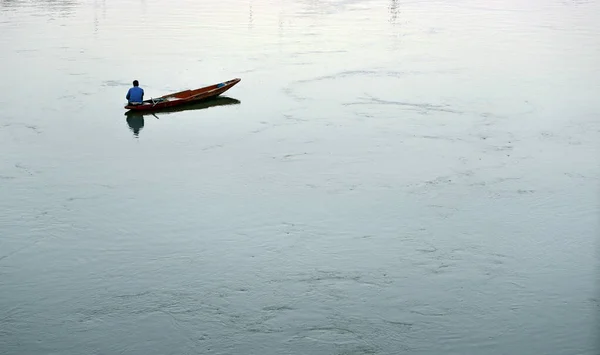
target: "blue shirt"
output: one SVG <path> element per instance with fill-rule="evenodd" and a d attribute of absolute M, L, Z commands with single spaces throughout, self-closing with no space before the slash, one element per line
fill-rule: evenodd
<path fill-rule="evenodd" d="M 130 88 L 127 94 L 126 99 L 130 102 L 141 102 L 143 101 L 144 91 L 142 88 L 133 86 L 135 87 Z"/>

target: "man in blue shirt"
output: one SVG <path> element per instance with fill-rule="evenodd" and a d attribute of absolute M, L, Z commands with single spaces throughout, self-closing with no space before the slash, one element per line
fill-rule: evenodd
<path fill-rule="evenodd" d="M 127 92 L 126 99 L 128 100 L 128 104 L 131 105 L 141 104 L 143 100 L 144 93 L 143 89 L 139 87 L 139 83 L 136 79 L 133 82 L 133 87 L 129 89 L 128 94 Z"/>

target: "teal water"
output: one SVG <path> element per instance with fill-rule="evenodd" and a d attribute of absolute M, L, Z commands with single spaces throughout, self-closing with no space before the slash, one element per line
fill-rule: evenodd
<path fill-rule="evenodd" d="M 600 292 L 598 288 L 599 182 L 600 5 L 593 1 L 374 1 L 358 0 L 252 1 L 0 1 L 0 164 L 0 354 L 599 354 Z M 184 111 L 125 117 L 125 93 L 136 78 L 150 97 L 236 78 L 243 79 L 220 100 Z"/>

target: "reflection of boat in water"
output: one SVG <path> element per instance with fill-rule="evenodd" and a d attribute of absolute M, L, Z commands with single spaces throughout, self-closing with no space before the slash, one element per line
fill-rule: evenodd
<path fill-rule="evenodd" d="M 144 116 L 151 115 L 158 118 L 156 115 L 170 114 L 183 111 L 189 111 L 206 109 L 218 106 L 234 105 L 242 103 L 239 100 L 223 96 L 205 100 L 183 106 L 168 108 L 164 109 L 159 112 L 131 111 L 128 111 L 124 114 L 127 116 L 126 120 L 129 127 L 136 137 L 139 136 L 139 132 L 144 128 Z"/>
<path fill-rule="evenodd" d="M 219 96 L 241 81 L 241 79 L 238 78 L 216 84 L 193 90 L 186 90 L 166 95 L 156 98 L 149 99 L 137 104 L 129 104 L 125 106 L 126 109 L 134 111 L 157 111 L 169 108 L 192 104 L 204 100 L 214 98 Z"/>
<path fill-rule="evenodd" d="M 142 111 L 128 111 L 124 114 L 129 117 L 135 116 L 152 115 L 170 113 L 193 110 L 206 109 L 212 107 L 219 106 L 240 104 L 241 102 L 239 100 L 224 96 L 220 96 L 220 97 L 209 99 L 188 104 L 184 106 L 180 106 L 169 108 L 162 109 L 160 112 Z"/>

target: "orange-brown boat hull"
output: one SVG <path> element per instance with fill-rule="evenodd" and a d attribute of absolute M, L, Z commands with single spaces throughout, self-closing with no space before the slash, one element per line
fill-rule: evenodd
<path fill-rule="evenodd" d="M 241 81 L 240 77 L 231 80 L 217 84 L 193 90 L 186 90 L 143 101 L 141 104 L 133 105 L 127 105 L 123 108 L 134 111 L 151 111 L 194 103 L 219 96 Z"/>

